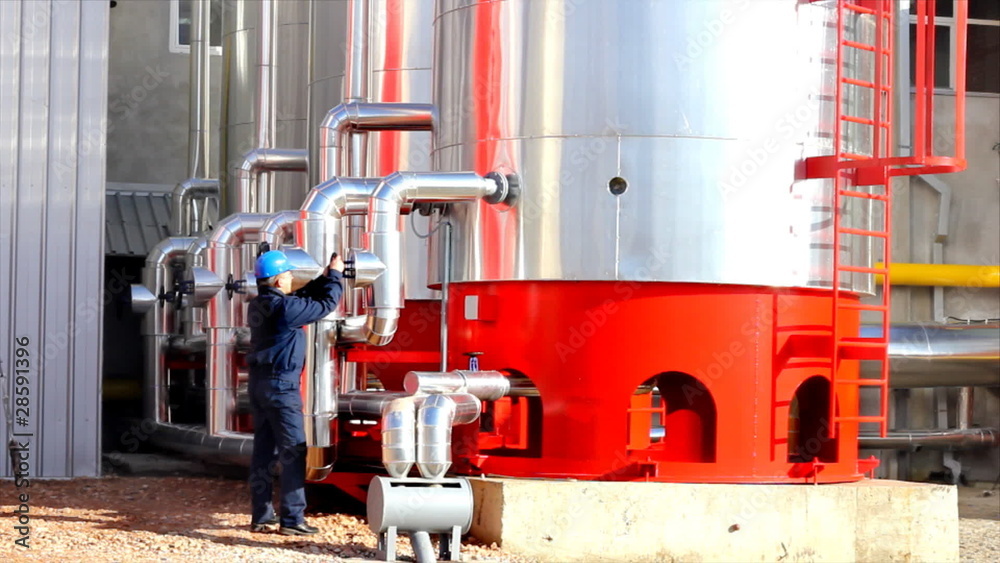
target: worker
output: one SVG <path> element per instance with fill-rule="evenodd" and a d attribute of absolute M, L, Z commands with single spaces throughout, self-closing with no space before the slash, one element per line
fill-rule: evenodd
<path fill-rule="evenodd" d="M 248 306 L 248 322 L 251 332 L 251 351 L 247 356 L 249 371 L 249 393 L 254 430 L 254 439 L 249 481 L 252 508 L 251 532 L 266 532 L 279 523 L 278 532 L 285 535 L 308 535 L 318 533 L 319 529 L 305 522 L 305 454 L 306 450 L 300 381 L 306 353 L 306 340 L 302 327 L 325 317 L 335 310 L 343 292 L 341 281 L 345 263 L 334 253 L 324 274 L 311 281 L 298 291 L 292 292 L 292 266 L 284 252 L 273 250 L 259 255 L 255 265 L 258 293 Z M 272 503 L 275 465 L 280 467 L 280 519 L 276 516 Z"/>

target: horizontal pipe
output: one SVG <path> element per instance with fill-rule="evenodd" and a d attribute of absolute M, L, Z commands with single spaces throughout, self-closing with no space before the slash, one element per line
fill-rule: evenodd
<path fill-rule="evenodd" d="M 974 287 L 978 288 L 983 287 L 995 288 L 1000 287 L 1000 266 L 975 265 L 935 264 L 891 263 L 889 269 L 889 277 L 891 285 L 898 286 Z M 876 283 L 882 284 L 882 275 L 876 277 Z M 880 263 L 876 267 L 883 267 Z"/>
<path fill-rule="evenodd" d="M 511 383 L 503 373 L 496 371 L 472 371 L 457 370 L 449 372 L 422 372 L 410 371 L 404 378 L 404 389 L 410 394 L 447 393 L 468 393 L 482 400 L 497 400 L 507 395 L 511 388 Z"/>
<path fill-rule="evenodd" d="M 862 434 L 859 438 L 859 447 L 866 449 L 903 449 L 920 447 L 933 448 L 964 448 L 987 447 L 1000 445 L 1000 431 L 992 428 L 987 429 L 941 430 L 926 431 L 914 430 L 890 431 L 886 437 Z"/>
<path fill-rule="evenodd" d="M 375 103 L 347 102 L 330 109 L 321 124 L 320 145 L 319 149 L 321 177 L 324 181 L 334 177 L 344 175 L 345 168 L 342 162 L 344 149 L 351 134 L 357 132 L 380 131 L 430 131 L 434 126 L 436 109 L 430 104 L 396 103 Z"/>
<path fill-rule="evenodd" d="M 221 456 L 233 461 L 239 461 L 244 464 L 248 462 L 253 448 L 253 442 L 252 435 L 247 434 L 225 433 L 214 436 L 207 433 L 204 426 L 157 423 L 151 435 L 151 440 L 155 445 L 200 458 Z"/>
<path fill-rule="evenodd" d="M 357 391 L 338 395 L 338 410 L 342 416 L 352 417 L 380 417 L 389 403 L 395 399 L 410 396 L 406 393 L 394 392 Z"/>
<path fill-rule="evenodd" d="M 170 337 L 167 344 L 167 348 L 171 353 L 179 355 L 201 354 L 205 352 L 207 347 L 207 335 L 203 334 L 196 334 L 189 336 L 183 336 L 177 335 Z"/>
<path fill-rule="evenodd" d="M 891 387 L 902 388 L 948 386 L 1000 386 L 1000 324 L 950 324 L 929 323 L 925 324 L 891 324 L 888 351 Z M 866 377 L 878 377 L 880 367 L 878 362 L 863 361 L 861 365 L 861 374 Z M 863 337 L 877 337 L 881 335 L 881 327 L 877 325 L 863 325 L 859 334 Z"/>

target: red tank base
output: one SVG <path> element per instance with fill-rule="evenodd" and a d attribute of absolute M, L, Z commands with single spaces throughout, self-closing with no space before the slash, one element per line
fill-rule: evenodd
<path fill-rule="evenodd" d="M 878 461 L 858 459 L 858 422 L 841 421 L 831 428 L 832 294 L 828 291 L 696 284 L 546 281 L 540 282 L 454 283 L 449 316 L 449 368 L 465 369 L 469 353 L 479 353 L 479 367 L 526 378 L 537 392 L 486 403 L 480 422 L 456 429 L 453 437 L 454 471 L 465 475 L 719 483 L 823 483 L 861 480 Z M 832 398 L 838 417 L 858 416 L 859 402 L 857 386 L 839 386 Z M 845 336 L 858 335 L 858 312 L 841 308 L 836 325 Z M 858 379 L 858 361 L 842 361 L 837 378 Z"/>

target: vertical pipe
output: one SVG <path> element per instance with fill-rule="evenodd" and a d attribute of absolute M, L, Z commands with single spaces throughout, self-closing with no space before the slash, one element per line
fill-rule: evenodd
<path fill-rule="evenodd" d="M 209 178 L 210 122 L 210 32 L 211 8 L 209 0 L 194 0 L 192 15 L 190 53 L 189 122 L 189 148 L 188 165 L 190 178 Z"/>
<path fill-rule="evenodd" d="M 235 380 L 233 376 L 235 348 L 235 329 L 244 325 L 242 302 L 239 295 L 234 292 L 231 298 L 225 291 L 220 291 L 207 303 L 205 328 L 208 336 L 206 349 L 208 402 L 206 408 L 207 429 L 210 435 L 220 435 L 231 430 L 229 424 L 235 399 Z M 261 214 L 242 214 L 231 216 L 220 222 L 209 239 L 205 261 L 209 267 L 221 280 L 240 279 L 244 271 L 245 259 L 252 255 L 243 249 L 248 235 L 258 233 L 269 217 Z"/>
<path fill-rule="evenodd" d="M 275 98 L 276 78 L 276 70 L 274 66 L 276 58 L 275 23 L 276 11 L 275 0 L 260 0 L 260 14 L 258 34 L 258 59 L 259 63 L 257 89 L 256 124 L 256 149 L 269 149 L 274 147 L 273 137 L 276 124 L 276 102 Z M 269 212 L 273 210 L 272 173 L 263 171 L 257 180 L 259 193 L 270 194 L 270 201 L 258 201 L 255 209 L 240 208 L 238 212 Z"/>
<path fill-rule="evenodd" d="M 970 428 L 973 410 L 974 396 L 974 389 L 971 387 L 963 387 L 959 389 L 958 398 L 958 403 L 957 428 L 963 430 Z"/>
<path fill-rule="evenodd" d="M 440 372 L 448 372 L 448 325 L 447 318 L 450 294 L 450 275 L 452 256 L 452 224 L 445 220 L 442 226 L 445 228 L 444 253 L 444 262 L 442 276 L 442 289 L 440 329 L 440 343 L 441 351 Z"/>

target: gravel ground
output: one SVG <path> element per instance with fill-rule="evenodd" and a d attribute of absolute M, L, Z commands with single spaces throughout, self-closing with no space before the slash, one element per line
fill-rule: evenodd
<path fill-rule="evenodd" d="M 248 529 L 248 491 L 245 483 L 228 479 L 175 477 L 111 477 L 100 479 L 82 479 L 51 481 L 30 481 L 30 551 L 14 545 L 13 482 L 0 482 L 3 522 L 0 534 L 0 561 L 143 561 L 340 561 L 348 559 L 376 559 L 376 538 L 362 517 L 316 512 L 307 513 L 307 521 L 323 530 L 319 535 L 304 537 L 289 537 L 275 533 L 251 534 Z M 463 559 L 520 562 L 527 560 L 467 541 L 463 545 Z M 402 538 L 398 543 L 400 558 L 413 559 L 409 541 Z"/>
<path fill-rule="evenodd" d="M 4 526 L 0 536 L 0 563 L 7 561 L 274 561 L 338 561 L 376 558 L 376 540 L 362 517 L 324 512 L 322 508 L 307 515 L 309 522 L 323 529 L 319 535 L 304 538 L 248 533 L 247 486 L 240 480 L 198 477 L 109 477 L 101 479 L 84 479 L 30 482 L 31 550 L 14 547 L 13 482 L 0 482 Z M 959 492 L 961 562 L 1000 562 L 1000 491 L 962 487 Z M 495 548 L 478 545 L 469 539 L 463 543 L 463 560 L 507 561 L 517 563 L 530 561 Z M 401 539 L 397 546 L 402 559 L 413 560 L 408 540 Z"/>
<path fill-rule="evenodd" d="M 965 563 L 992 563 L 1000 561 L 1000 490 L 971 487 L 959 487 L 959 511 L 960 517 L 959 534 L 961 561 Z"/>

